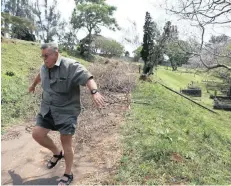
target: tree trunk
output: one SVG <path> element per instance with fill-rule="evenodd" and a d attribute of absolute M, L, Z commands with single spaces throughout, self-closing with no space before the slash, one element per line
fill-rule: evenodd
<path fill-rule="evenodd" d="M 175 64 L 174 63 L 171 59 L 170 61 L 172 69 L 172 71 L 176 71 L 177 69 L 177 65 Z"/>
<path fill-rule="evenodd" d="M 89 34 L 88 47 L 88 55 L 92 54 L 91 53 L 91 44 L 92 40 L 91 42 L 92 38 L 92 29 L 89 30 Z"/>
<path fill-rule="evenodd" d="M 227 95 L 227 96 L 231 97 L 231 85 L 230 85 Z"/>

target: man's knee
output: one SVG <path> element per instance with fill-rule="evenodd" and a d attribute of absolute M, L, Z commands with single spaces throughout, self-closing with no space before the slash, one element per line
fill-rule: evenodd
<path fill-rule="evenodd" d="M 32 136 L 36 141 L 40 141 L 40 140 L 44 139 L 45 136 L 47 136 L 47 134 L 49 131 L 50 130 L 41 127 L 35 126 L 32 132 Z"/>
<path fill-rule="evenodd" d="M 61 141 L 64 151 L 66 151 L 66 154 L 68 152 L 72 152 L 72 135 L 61 135 Z"/>

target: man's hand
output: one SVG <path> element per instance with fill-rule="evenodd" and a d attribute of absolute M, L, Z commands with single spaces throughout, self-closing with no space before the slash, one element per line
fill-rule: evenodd
<path fill-rule="evenodd" d="M 92 98 L 94 102 L 97 106 L 97 107 L 101 108 L 105 106 L 105 98 L 98 92 L 94 94 L 92 94 Z"/>
<path fill-rule="evenodd" d="M 40 74 L 39 72 L 31 86 L 29 88 L 29 93 L 32 93 L 30 92 L 34 93 L 35 89 L 35 88 L 37 85 L 37 84 L 41 82 Z"/>
<path fill-rule="evenodd" d="M 30 92 L 34 93 L 35 89 L 35 86 L 31 85 L 29 88 L 29 93 L 32 93 Z"/>

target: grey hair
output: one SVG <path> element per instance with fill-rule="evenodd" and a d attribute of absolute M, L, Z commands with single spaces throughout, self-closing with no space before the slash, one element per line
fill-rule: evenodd
<path fill-rule="evenodd" d="M 44 50 L 45 49 L 49 48 L 50 50 L 51 48 L 53 52 L 57 52 L 58 50 L 58 45 L 55 43 L 45 43 L 41 45 L 40 49 Z"/>

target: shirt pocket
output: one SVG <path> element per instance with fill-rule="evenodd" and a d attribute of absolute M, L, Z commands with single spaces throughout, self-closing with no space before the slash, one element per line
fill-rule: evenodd
<path fill-rule="evenodd" d="M 58 93 L 67 93 L 68 91 L 68 79 L 66 78 L 60 78 L 58 79 L 57 79 L 53 81 L 50 82 L 50 86 L 52 90 Z"/>

